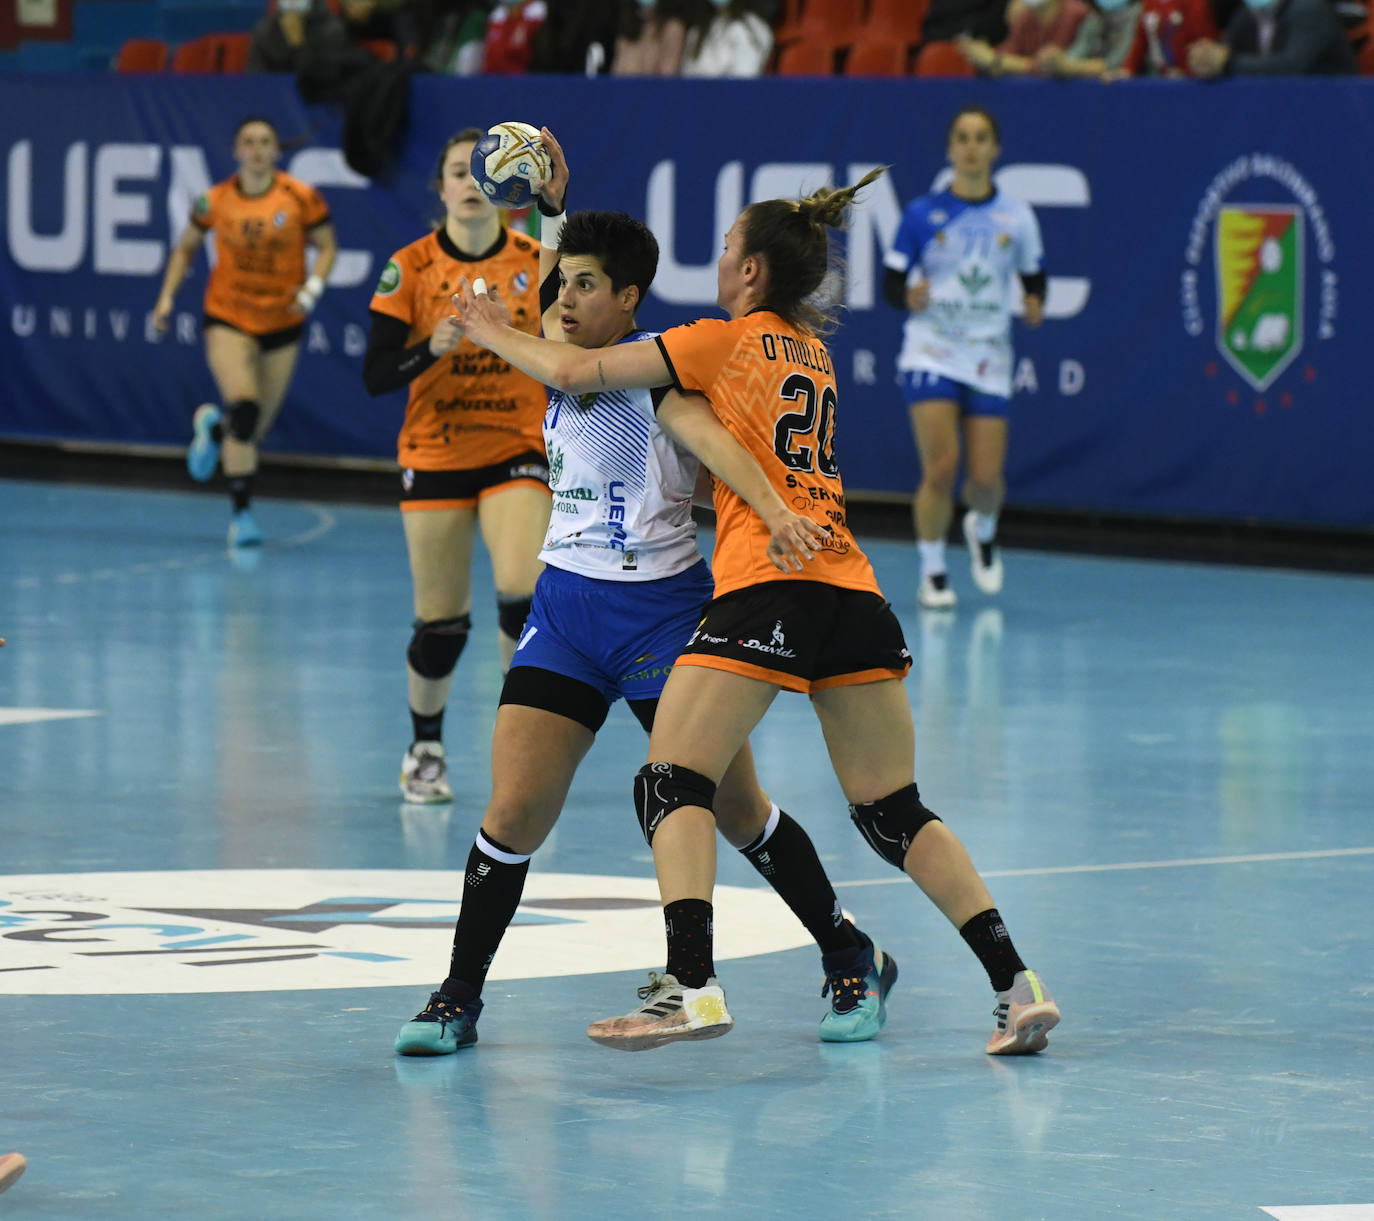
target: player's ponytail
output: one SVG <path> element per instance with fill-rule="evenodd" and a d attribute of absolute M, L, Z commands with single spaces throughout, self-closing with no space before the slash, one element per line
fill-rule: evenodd
<path fill-rule="evenodd" d="M 815 335 L 824 335 L 835 328 L 839 304 L 817 295 L 830 272 L 838 270 L 838 260 L 832 256 L 827 229 L 846 229 L 849 210 L 858 192 L 882 175 L 887 167 L 877 167 L 852 186 L 819 189 L 800 200 L 768 200 L 751 205 L 744 214 L 743 254 L 762 256 L 768 268 L 767 294 L 762 306 Z"/>

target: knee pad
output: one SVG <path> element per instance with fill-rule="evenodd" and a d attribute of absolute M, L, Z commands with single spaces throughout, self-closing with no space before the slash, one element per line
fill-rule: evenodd
<path fill-rule="evenodd" d="M 902 871 L 907 852 L 920 829 L 928 823 L 941 820 L 921 803 L 917 785 L 913 783 L 877 801 L 850 806 L 851 818 L 869 845 L 883 858 Z"/>
<path fill-rule="evenodd" d="M 427 679 L 441 679 L 451 674 L 466 643 L 471 623 L 470 616 L 466 614 L 453 618 L 435 621 L 415 620 L 414 632 L 407 651 L 407 659 L 416 673 Z"/>
<path fill-rule="evenodd" d="M 700 806 L 712 811 L 716 785 L 706 777 L 689 769 L 668 763 L 650 763 L 641 768 L 635 777 L 634 794 L 636 812 L 646 841 L 651 847 L 654 833 L 665 818 L 675 810 L 684 806 Z"/>
<path fill-rule="evenodd" d="M 532 605 L 532 597 L 497 594 L 498 621 L 500 630 L 509 637 L 518 641 L 522 633 Z"/>
<path fill-rule="evenodd" d="M 261 414 L 261 408 L 255 400 L 243 399 L 229 404 L 227 415 L 227 431 L 232 438 L 243 443 L 253 442 Z"/>

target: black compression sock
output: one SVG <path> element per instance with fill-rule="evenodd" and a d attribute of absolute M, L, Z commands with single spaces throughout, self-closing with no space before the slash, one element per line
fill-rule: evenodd
<path fill-rule="evenodd" d="M 701 988 L 714 973 L 713 950 L 712 904 L 707 900 L 688 899 L 671 902 L 663 907 L 668 948 L 666 974 L 674 976 L 684 987 Z"/>
<path fill-rule="evenodd" d="M 228 482 L 234 511 L 241 512 L 249 507 L 251 499 L 254 476 L 250 475 L 231 477 Z"/>
<path fill-rule="evenodd" d="M 411 709 L 410 714 L 412 718 L 414 741 L 425 741 L 438 742 L 442 740 L 442 727 L 445 709 L 441 708 L 435 715 L 422 715 Z"/>
<path fill-rule="evenodd" d="M 978 958 L 987 972 L 994 991 L 1001 992 L 1011 988 L 1016 973 L 1026 969 L 1014 946 L 997 909 L 993 908 L 976 915 L 960 928 L 960 934 Z"/>
<path fill-rule="evenodd" d="M 458 999 L 465 999 L 449 989 L 453 980 L 467 983 L 474 996 L 480 993 L 500 942 L 518 907 L 529 866 L 529 855 L 513 853 L 480 831 L 468 857 L 461 907 L 456 925 L 449 974 L 443 990 Z"/>
<path fill-rule="evenodd" d="M 774 889 L 808 930 L 824 954 L 858 946 L 861 942 L 854 926 L 844 919 L 838 900 L 808 834 L 794 819 L 774 806 L 767 825 L 758 838 L 740 850 Z"/>

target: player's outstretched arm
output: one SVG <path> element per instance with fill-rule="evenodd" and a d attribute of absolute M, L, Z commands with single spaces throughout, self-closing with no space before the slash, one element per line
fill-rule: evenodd
<path fill-rule="evenodd" d="M 801 571 L 819 548 L 817 540 L 825 533 L 818 524 L 788 509 L 755 459 L 719 421 L 705 397 L 671 390 L 660 403 L 657 413 L 658 422 L 671 437 L 693 453 L 753 509 L 771 532 L 767 551 L 770 561 L 782 572 Z"/>
<path fill-rule="evenodd" d="M 546 385 L 578 395 L 616 389 L 651 388 L 672 385 L 672 378 L 657 343 L 624 344 L 607 349 L 589 349 L 526 334 L 508 326 L 508 312 L 488 295 L 484 281 L 469 282 L 464 276 L 452 300 L 458 321 L 471 342 L 490 350 Z"/>

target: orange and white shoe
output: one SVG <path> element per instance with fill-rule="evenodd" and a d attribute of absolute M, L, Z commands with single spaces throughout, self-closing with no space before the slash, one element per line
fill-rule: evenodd
<path fill-rule="evenodd" d="M 0 1192 L 4 1191 L 14 1184 L 23 1173 L 27 1165 L 25 1157 L 18 1153 L 8 1153 L 0 1156 Z"/>
<path fill-rule="evenodd" d="M 997 1006 L 993 1012 L 998 1024 L 987 1044 L 986 1053 L 992 1055 L 1013 1055 L 1034 1053 L 1044 1050 L 1048 1043 L 1048 1032 L 1060 1022 L 1060 1010 L 1034 971 L 1024 970 L 1016 974 L 1011 988 L 997 994 Z"/>
<path fill-rule="evenodd" d="M 724 993 L 716 978 L 711 976 L 702 988 L 684 987 L 673 975 L 650 972 L 648 985 L 639 988 L 636 993 L 644 1003 L 629 1015 L 596 1021 L 587 1028 L 587 1036 L 604 1046 L 625 1051 L 649 1050 L 670 1042 L 716 1038 L 728 1033 L 734 1023 L 726 1008 Z"/>

